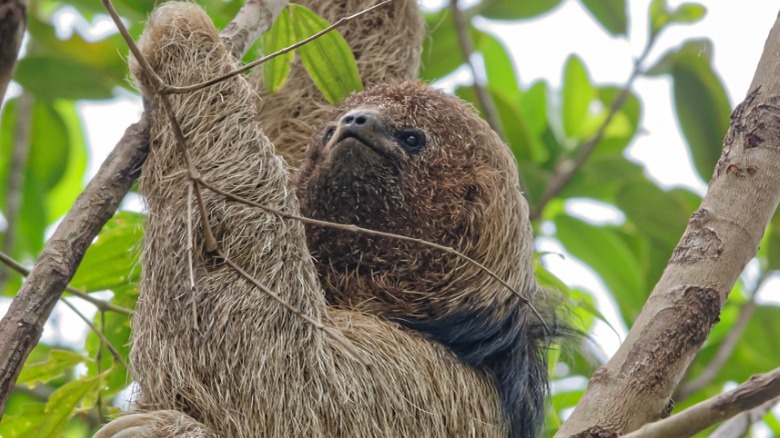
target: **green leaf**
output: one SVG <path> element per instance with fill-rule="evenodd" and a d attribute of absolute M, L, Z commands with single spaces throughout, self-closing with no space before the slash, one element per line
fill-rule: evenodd
<path fill-rule="evenodd" d="M 626 9 L 626 0 L 580 0 L 582 3 L 593 16 L 608 32 L 614 36 L 623 36 L 627 34 L 628 20 Z"/>
<path fill-rule="evenodd" d="M 421 61 L 420 79 L 427 81 L 434 81 L 451 73 L 465 62 L 459 43 L 454 22 L 449 13 L 449 9 L 445 8 L 435 13 L 425 14 L 425 19 L 430 36 L 424 40 Z"/>
<path fill-rule="evenodd" d="M 69 146 L 67 157 L 67 167 L 60 163 L 65 169 L 59 181 L 49 192 L 46 199 L 47 207 L 47 222 L 51 223 L 56 220 L 69 210 L 77 197 L 82 191 L 84 186 L 83 182 L 87 171 L 87 146 L 79 116 L 76 110 L 76 103 L 71 101 L 58 101 L 53 104 L 53 107 L 61 118 L 68 135 L 67 142 L 61 141 Z"/>
<path fill-rule="evenodd" d="M 36 436 L 41 437 L 60 437 L 69 419 L 79 411 L 78 407 L 84 397 L 93 392 L 95 392 L 99 389 L 101 377 L 83 378 L 69 382 L 58 389 L 51 395 L 46 405 L 45 412 L 46 416 L 41 423 L 40 427 L 37 432 Z"/>
<path fill-rule="evenodd" d="M 562 94 L 562 119 L 564 131 L 568 137 L 575 137 L 581 127 L 587 118 L 589 107 L 592 101 L 596 96 L 596 90 L 590 83 L 587 72 L 583 63 L 576 55 L 572 55 L 568 59 L 565 67 Z"/>
<path fill-rule="evenodd" d="M 675 23 L 695 23 L 702 19 L 706 13 L 706 9 L 703 5 L 690 3 L 683 3 L 671 14 L 671 21 Z"/>
<path fill-rule="evenodd" d="M 576 172 L 570 183 L 563 189 L 559 196 L 566 198 L 584 197 L 607 202 L 614 202 L 614 198 L 619 190 L 625 185 L 637 180 L 645 179 L 641 166 L 625 158 L 622 153 L 613 153 L 609 154 L 594 154 L 588 161 L 588 165 Z"/>
<path fill-rule="evenodd" d="M 125 212 L 120 212 L 111 219 L 98 236 L 97 240 L 90 245 L 78 269 L 71 282 L 72 286 L 88 292 L 98 291 L 120 287 L 137 282 L 140 276 L 139 254 L 145 216 L 137 213 Z"/>
<path fill-rule="evenodd" d="M 650 25 L 649 27 L 651 38 L 652 39 L 670 22 L 671 18 L 667 5 L 667 0 L 652 0 L 649 7 L 649 13 Z"/>
<path fill-rule="evenodd" d="M 17 380 L 17 384 L 25 384 L 31 388 L 40 383 L 47 383 L 50 381 L 63 376 L 72 368 L 78 364 L 89 360 L 89 359 L 75 352 L 64 350 L 52 350 L 49 355 L 46 361 L 37 363 L 25 364 Z"/>
<path fill-rule="evenodd" d="M 647 297 L 648 292 L 644 280 L 644 276 L 638 259 L 625 242 L 609 227 L 601 227 L 589 224 L 581 220 L 565 215 L 559 215 L 555 220 L 558 238 L 571 254 L 585 263 L 599 275 L 616 300 L 623 316 L 629 322 L 633 321 L 638 315 Z"/>
<path fill-rule="evenodd" d="M 594 151 L 594 155 L 603 154 L 623 153 L 625 149 L 632 141 L 637 133 L 641 116 L 641 104 L 635 93 L 630 93 L 616 114 L 613 120 L 607 128 L 603 137 Z M 617 87 L 607 86 L 598 88 L 598 98 L 604 106 L 604 109 L 599 117 L 605 117 L 609 109 L 623 91 Z"/>
<path fill-rule="evenodd" d="M 46 420 L 45 403 L 28 403 L 23 406 L 17 415 L 5 415 L 0 423 L 0 435 L 4 438 L 10 438 L 39 437 L 38 432 L 41 424 Z"/>
<path fill-rule="evenodd" d="M 689 215 L 686 206 L 678 203 L 674 196 L 664 191 L 654 184 L 646 180 L 638 180 L 625 185 L 618 192 L 616 198 L 616 204 L 637 227 L 638 231 L 660 241 L 671 251 L 675 246 L 686 227 Z"/>
<path fill-rule="evenodd" d="M 19 213 L 19 220 L 16 227 L 14 256 L 26 255 L 37 255 L 42 249 L 45 229 L 55 218 L 48 212 L 47 201 L 49 192 L 61 182 L 69 162 L 71 145 L 69 131 L 63 119 L 55 107 L 44 101 L 34 100 L 29 114 L 18 114 L 17 98 L 6 103 L 0 130 L 0 162 L 11 163 L 11 155 L 15 147 L 15 137 L 18 132 L 20 117 L 29 117 L 28 126 L 29 132 L 28 155 L 22 188 L 22 200 Z M 9 167 L 0 165 L 0 205 L 5 209 Z"/>
<path fill-rule="evenodd" d="M 695 167 L 700 177 L 706 181 L 712 176 L 713 170 L 721 154 L 723 139 L 729 127 L 731 106 L 722 83 L 713 70 L 710 63 L 682 49 L 678 54 L 672 73 L 674 101 L 678 121 L 691 151 Z"/>
<path fill-rule="evenodd" d="M 102 391 L 103 399 L 109 399 L 127 386 L 129 381 L 126 367 L 114 362 L 116 361 L 94 332 L 90 331 L 87 336 L 85 348 L 89 356 L 96 360 L 87 363 L 88 376 L 105 375 Z M 131 327 L 130 316 L 115 312 L 106 312 L 104 316 L 99 312 L 95 316 L 93 322 L 95 326 L 99 328 L 108 341 L 127 362 L 130 351 L 130 344 Z M 127 286 L 113 289 L 114 294 L 111 303 L 130 309 L 134 308 L 139 294 L 139 288 L 135 286 Z"/>
<path fill-rule="evenodd" d="M 277 20 L 269 31 L 264 34 L 262 41 L 264 53 L 268 55 L 293 45 L 296 41 L 295 34 L 290 18 L 290 13 L 286 7 L 280 14 Z M 263 80 L 266 90 L 272 93 L 276 93 L 280 91 L 289 77 L 291 70 L 291 65 L 294 60 L 294 51 L 290 51 L 283 55 L 278 56 L 263 64 Z"/>
<path fill-rule="evenodd" d="M 494 93 L 502 95 L 507 101 L 513 102 L 518 100 L 521 96 L 521 91 L 519 87 L 519 80 L 517 76 L 515 67 L 511 57 L 503 43 L 494 36 L 488 33 L 475 29 L 474 33 L 476 37 L 475 42 L 476 49 L 482 54 L 487 80 L 487 85 Z"/>
<path fill-rule="evenodd" d="M 484 17 L 496 20 L 510 20 L 527 19 L 536 17 L 552 10 L 560 4 L 563 0 L 525 0 L 521 1 L 515 0 L 490 0 L 484 1 L 479 13 Z"/>
<path fill-rule="evenodd" d="M 666 0 L 653 0 L 650 5 L 649 13 L 650 23 L 649 27 L 651 40 L 656 38 L 659 33 L 668 25 L 674 23 L 686 24 L 687 23 L 694 23 L 702 19 L 706 13 L 706 8 L 700 4 L 688 3 L 681 4 L 673 11 L 669 9 Z"/>
<path fill-rule="evenodd" d="M 342 36 L 336 31 L 332 31 L 298 48 L 298 52 L 304 67 L 328 102 L 335 105 L 354 92 L 361 91 L 363 87 L 354 57 L 348 45 Z M 328 27 L 329 23 L 307 8 L 294 4 L 289 5 L 290 16 L 297 39 L 303 40 Z"/>
<path fill-rule="evenodd" d="M 116 33 L 96 41 L 88 41 L 76 30 L 69 38 L 65 39 L 58 37 L 54 26 L 34 17 L 30 20 L 28 29 L 34 40 L 34 44 L 29 45 L 28 56 L 38 56 L 59 59 L 66 59 L 81 66 L 84 70 L 93 70 L 100 73 L 106 81 L 111 83 L 111 87 L 120 86 L 131 89 L 130 84 L 127 80 L 128 74 L 128 66 L 124 59 L 117 54 L 128 52 L 126 46 L 120 35 Z M 50 78 L 59 78 L 59 72 L 49 71 Z M 68 87 L 70 83 L 60 82 L 63 86 Z"/>
<path fill-rule="evenodd" d="M 107 99 L 113 97 L 113 90 L 116 84 L 105 72 L 86 66 L 68 58 L 52 56 L 42 56 L 27 56 L 20 61 L 17 67 L 14 78 L 22 87 L 39 98 L 49 100 L 60 99 Z"/>
<path fill-rule="evenodd" d="M 537 136 L 541 136 L 546 130 L 550 129 L 549 120 L 547 112 L 548 86 L 546 82 L 540 80 L 533 83 L 522 95 L 519 103 L 522 111 L 528 120 L 530 127 Z"/>

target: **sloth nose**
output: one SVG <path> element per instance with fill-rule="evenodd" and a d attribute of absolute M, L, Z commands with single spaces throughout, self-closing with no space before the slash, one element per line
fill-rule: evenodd
<path fill-rule="evenodd" d="M 377 114 L 374 111 L 362 109 L 348 111 L 342 118 L 340 124 L 342 129 L 355 133 L 359 133 L 374 129 L 375 129 L 379 119 Z"/>

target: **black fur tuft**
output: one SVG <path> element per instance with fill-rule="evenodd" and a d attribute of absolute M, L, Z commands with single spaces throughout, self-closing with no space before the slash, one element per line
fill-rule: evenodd
<path fill-rule="evenodd" d="M 501 309 L 489 308 L 463 310 L 434 320 L 399 321 L 402 325 L 419 332 L 449 347 L 464 363 L 489 370 L 493 375 L 510 428 L 510 437 L 532 438 L 539 436 L 544 424 L 545 403 L 549 390 L 549 382 L 547 364 L 547 348 L 566 329 L 546 321 L 552 333 L 548 333 L 540 322 L 524 304 L 518 303 Z"/>

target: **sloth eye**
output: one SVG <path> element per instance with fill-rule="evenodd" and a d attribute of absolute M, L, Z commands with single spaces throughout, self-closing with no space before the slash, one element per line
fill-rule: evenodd
<path fill-rule="evenodd" d="M 425 145 L 425 136 L 423 132 L 411 129 L 404 129 L 397 133 L 396 137 L 401 146 L 405 148 L 410 153 L 414 153 L 420 151 Z"/>
<path fill-rule="evenodd" d="M 326 132 L 323 137 L 323 143 L 327 143 L 333 136 L 335 132 L 335 127 L 330 127 Z"/>

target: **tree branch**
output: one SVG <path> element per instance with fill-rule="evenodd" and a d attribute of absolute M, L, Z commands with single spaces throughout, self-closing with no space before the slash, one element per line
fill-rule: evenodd
<path fill-rule="evenodd" d="M 687 228 L 668 265 L 625 341 L 612 359 L 592 376 L 589 387 L 572 414 L 556 436 L 612 436 L 632 431 L 665 415 L 671 408 L 670 395 L 709 334 L 732 287 L 746 263 L 755 255 L 761 238 L 780 199 L 780 80 L 776 73 L 780 67 L 780 20 L 772 28 L 747 99 L 732 113 L 732 122 L 707 194 L 698 210 L 692 215 Z"/>
<path fill-rule="evenodd" d="M 492 129 L 498 133 L 506 142 L 506 137 L 500 120 L 497 115 L 496 107 L 491 95 L 480 82 L 475 66 L 471 60 L 474 50 L 473 43 L 469 34 L 469 28 L 468 23 L 462 11 L 458 6 L 458 0 L 450 0 L 450 6 L 461 51 L 467 65 L 472 73 L 476 95 L 483 112 L 485 120 L 488 122 Z"/>
<path fill-rule="evenodd" d="M 578 170 L 582 167 L 603 138 L 610 123 L 629 97 L 633 84 L 642 71 L 642 66 L 652 47 L 654 40 L 651 40 L 634 63 L 633 69 L 618 95 L 610 106 L 606 117 L 592 137 L 578 148 L 576 157 L 572 160 L 566 160 L 559 163 L 556 167 L 556 172 L 550 183 L 545 189 L 536 205 L 530 213 L 531 220 L 539 219 L 546 205 L 566 187 Z"/>
<path fill-rule="evenodd" d="M 776 405 L 780 402 L 780 398 L 776 398 L 748 411 L 743 412 L 731 418 L 716 429 L 708 438 L 742 438 L 748 436 L 751 426 L 765 417 L 766 414 Z"/>
<path fill-rule="evenodd" d="M 61 294 L 72 277 L 87 248 L 105 223 L 113 214 L 139 174 L 140 168 L 148 153 L 147 124 L 143 121 L 130 126 L 120 141 L 54 232 L 6 314 L 0 321 L 0 380 L 0 416 L 3 411 L 25 360 L 39 339 L 44 325 Z"/>
<path fill-rule="evenodd" d="M 623 436 L 623 438 L 683 437 L 687 437 L 734 416 L 738 413 L 758 407 L 780 396 L 780 367 L 768 373 L 754 376 L 747 382 L 730 391 L 699 403 L 681 412 L 663 420 L 645 425 L 641 429 Z"/>
<path fill-rule="evenodd" d="M 221 40 L 230 50 L 235 59 L 240 60 L 248 51 L 254 42 L 264 33 L 269 30 L 278 17 L 282 10 L 287 4 L 288 0 L 247 0 L 235 17 L 220 33 Z"/>
<path fill-rule="evenodd" d="M 73 295 L 86 301 L 93 305 L 100 311 L 112 311 L 128 315 L 132 315 L 133 311 L 129 309 L 115 305 L 103 300 L 97 299 L 88 294 L 70 286 L 66 286 L 64 289 Z M 0 252 L 0 261 L 7 266 L 16 271 L 21 275 L 26 277 L 30 275 L 30 271 L 25 268 L 18 262 L 3 252 Z"/>
<path fill-rule="evenodd" d="M 13 75 L 26 26 L 27 0 L 0 0 L 0 105 L 2 105 L 5 93 Z"/>

